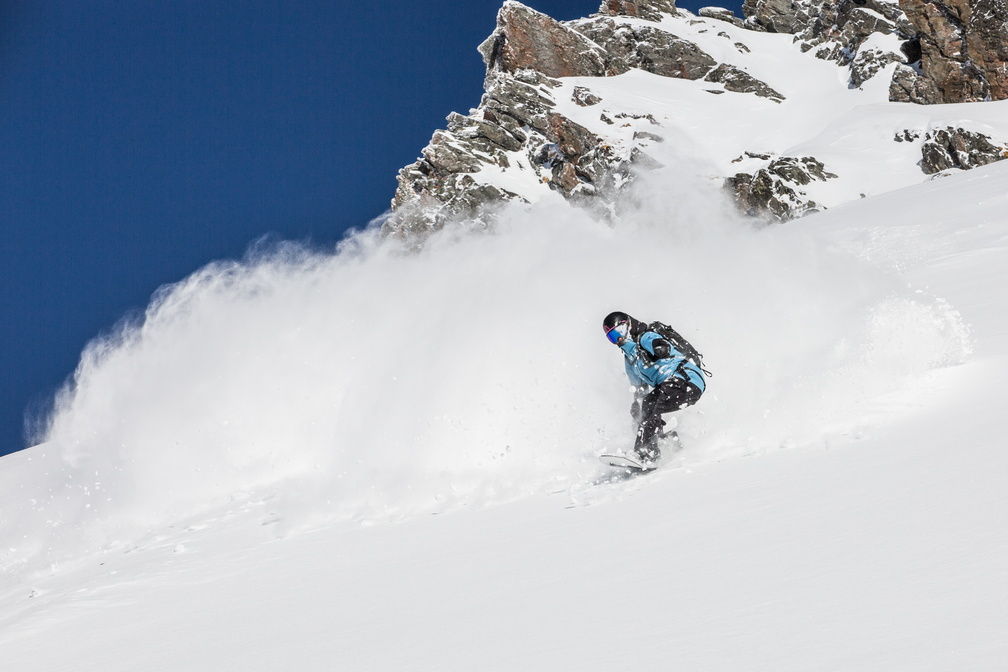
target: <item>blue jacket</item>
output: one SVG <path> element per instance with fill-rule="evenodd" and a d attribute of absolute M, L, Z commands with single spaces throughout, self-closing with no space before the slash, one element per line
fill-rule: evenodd
<path fill-rule="evenodd" d="M 624 354 L 626 374 L 634 387 L 650 386 L 655 387 L 673 378 L 678 378 L 690 382 L 702 392 L 705 390 L 705 381 L 701 369 L 655 331 L 645 331 L 636 342 L 629 337 L 620 347 Z M 656 345 L 661 352 L 665 356 L 659 357 L 656 351 Z"/>

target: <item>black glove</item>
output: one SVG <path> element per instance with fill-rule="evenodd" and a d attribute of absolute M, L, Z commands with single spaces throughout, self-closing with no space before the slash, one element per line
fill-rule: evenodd
<path fill-rule="evenodd" d="M 631 406 L 630 413 L 635 423 L 640 423 L 642 419 L 641 410 L 641 403 L 648 391 L 644 388 L 637 387 L 639 388 L 634 388 L 634 399 Z"/>

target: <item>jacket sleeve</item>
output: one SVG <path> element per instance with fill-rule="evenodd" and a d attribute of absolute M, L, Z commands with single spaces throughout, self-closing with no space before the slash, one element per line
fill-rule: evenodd
<path fill-rule="evenodd" d="M 630 363 L 629 359 L 625 358 L 624 360 L 625 370 L 627 376 L 632 386 L 638 388 L 649 386 L 647 382 L 640 378 Z"/>

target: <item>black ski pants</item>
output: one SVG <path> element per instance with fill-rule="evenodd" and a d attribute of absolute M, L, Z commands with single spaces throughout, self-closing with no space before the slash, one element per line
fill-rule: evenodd
<path fill-rule="evenodd" d="M 644 397 L 641 403 L 639 426 L 635 444 L 635 452 L 650 459 L 656 459 L 658 455 L 657 434 L 664 425 L 662 414 L 676 411 L 696 403 L 702 394 L 701 390 L 691 383 L 679 378 L 674 378 L 656 387 Z"/>

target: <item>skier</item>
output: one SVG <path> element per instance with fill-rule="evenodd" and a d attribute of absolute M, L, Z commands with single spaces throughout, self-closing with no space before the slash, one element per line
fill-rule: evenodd
<path fill-rule="evenodd" d="M 705 390 L 705 375 L 712 375 L 703 367 L 702 356 L 672 328 L 660 322 L 646 324 L 621 311 L 611 313 L 604 318 L 603 329 L 609 341 L 619 347 L 623 354 L 626 373 L 634 390 L 634 400 L 631 407 L 631 415 L 639 425 L 634 448 L 635 453 L 645 465 L 652 466 L 660 456 L 657 440 L 660 430 L 665 424 L 661 414 L 676 411 L 696 403 Z"/>

